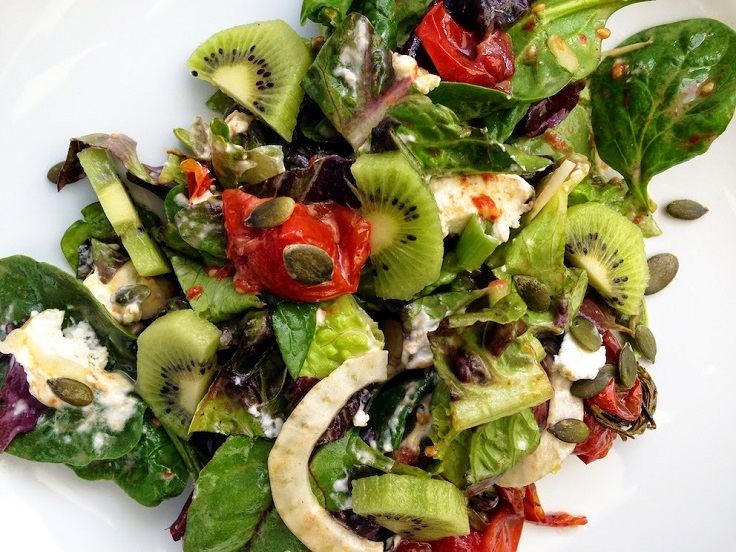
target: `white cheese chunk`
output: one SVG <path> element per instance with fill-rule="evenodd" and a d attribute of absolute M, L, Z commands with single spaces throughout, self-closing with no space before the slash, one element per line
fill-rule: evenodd
<path fill-rule="evenodd" d="M 138 274 L 132 263 L 128 261 L 118 269 L 114 276 L 106 283 L 101 281 L 96 271 L 92 272 L 83 282 L 96 298 L 110 313 L 117 322 L 124 325 L 129 325 L 145 319 L 151 318 L 163 311 L 169 298 L 173 296 L 175 292 L 174 288 L 166 278 L 156 277 L 143 277 Z M 135 302 L 124 305 L 119 305 L 112 302 L 112 296 L 117 290 L 130 285 L 145 285 L 151 292 L 147 299 L 141 303 Z"/>
<path fill-rule="evenodd" d="M 510 229 L 519 227 L 520 217 L 531 208 L 530 201 L 534 194 L 534 188 L 522 178 L 516 175 L 487 173 L 474 175 L 458 175 L 435 177 L 430 180 L 429 187 L 433 193 L 439 209 L 442 228 L 445 235 L 461 233 L 472 216 L 477 214 L 492 223 L 492 235 L 501 241 L 508 241 Z M 489 213 L 478 206 L 486 203 L 491 199 L 494 213 Z"/>
<path fill-rule="evenodd" d="M 111 430 L 118 431 L 124 427 L 126 421 L 136 412 L 137 403 L 131 394 L 134 388 L 133 382 L 121 372 L 107 372 L 108 350 L 100 345 L 94 332 L 89 324 L 83 321 L 62 331 L 61 327 L 64 319 L 64 310 L 48 309 L 31 316 L 24 325 L 11 331 L 5 340 L 0 343 L 0 352 L 13 355 L 25 370 L 31 394 L 42 403 L 53 408 L 62 409 L 70 406 L 55 395 L 47 383 L 49 379 L 70 378 L 85 384 L 92 390 L 95 402 L 100 406 L 106 423 Z M 84 431 L 84 424 L 79 430 Z"/>
<path fill-rule="evenodd" d="M 559 352 L 555 357 L 554 365 L 553 369 L 572 381 L 583 379 L 592 379 L 596 377 L 600 369 L 605 365 L 606 359 L 606 353 L 605 348 L 601 346 L 597 351 L 592 352 L 580 347 L 572 335 L 568 332 L 564 336 Z"/>
<path fill-rule="evenodd" d="M 439 76 L 431 73 L 418 66 L 416 60 L 410 56 L 394 53 L 392 55 L 392 66 L 394 70 L 396 80 L 411 79 L 412 83 L 416 88 L 419 93 L 426 95 L 432 90 L 439 86 L 441 80 Z"/>

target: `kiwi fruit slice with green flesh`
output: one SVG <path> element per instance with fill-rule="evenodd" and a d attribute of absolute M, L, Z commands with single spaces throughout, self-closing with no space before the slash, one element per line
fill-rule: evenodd
<path fill-rule="evenodd" d="M 439 277 L 443 256 L 443 236 L 437 204 L 429 188 L 407 159 L 399 152 L 360 155 L 351 168 L 356 182 L 356 192 L 361 202 L 361 215 L 371 223 L 370 244 L 370 257 L 374 278 L 376 295 L 383 298 L 407 300 Z"/>
<path fill-rule="evenodd" d="M 642 231 L 623 215 L 600 203 L 590 202 L 569 207 L 565 249 L 567 260 L 573 265 L 586 271 L 591 286 L 598 291 L 608 304 L 623 314 L 637 315 L 640 311 L 649 275 Z"/>
<path fill-rule="evenodd" d="M 193 75 L 211 83 L 242 105 L 272 128 L 287 141 L 291 140 L 304 92 L 300 83 L 312 61 L 312 56 L 305 41 L 283 20 L 271 20 L 237 26 L 214 34 L 192 53 L 187 64 Z"/>
<path fill-rule="evenodd" d="M 470 530 L 465 498 L 460 490 L 448 481 L 409 475 L 385 474 L 355 480 L 352 487 L 353 509 L 357 514 L 371 517 L 380 525 L 406 538 L 421 541 L 430 541 L 450 536 L 459 536 L 468 534 Z"/>
<path fill-rule="evenodd" d="M 168 312 L 150 324 L 138 337 L 137 370 L 136 389 L 165 428 L 185 440 L 189 439 L 189 428 L 196 407 L 208 389 L 215 373 L 216 353 L 220 342 L 221 330 L 189 309 Z"/>

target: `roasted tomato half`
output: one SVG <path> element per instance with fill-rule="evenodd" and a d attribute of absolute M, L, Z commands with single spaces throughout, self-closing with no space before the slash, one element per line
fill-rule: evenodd
<path fill-rule="evenodd" d="M 442 79 L 451 82 L 461 82 L 511 92 L 510 80 L 515 71 L 514 56 L 510 36 L 501 29 L 492 29 L 478 42 L 475 35 L 457 24 L 445 8 L 443 2 L 438 2 L 425 16 L 416 29 L 416 33 Z"/>
<path fill-rule="evenodd" d="M 235 283 L 239 290 L 252 293 L 265 291 L 286 299 L 309 302 L 328 300 L 357 290 L 361 270 L 370 253 L 370 224 L 352 210 L 335 203 L 295 204 L 285 220 L 280 221 L 277 214 L 273 224 L 253 224 L 253 220 L 248 221 L 256 208 L 272 200 L 259 198 L 237 189 L 223 191 L 223 210 L 228 241 L 226 253 L 236 268 Z"/>

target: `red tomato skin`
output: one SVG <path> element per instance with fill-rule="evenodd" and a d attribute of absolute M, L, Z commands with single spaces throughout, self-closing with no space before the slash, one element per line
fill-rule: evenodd
<path fill-rule="evenodd" d="M 442 79 L 451 82 L 460 82 L 498 89 L 507 92 L 511 91 L 510 80 L 515 71 L 514 56 L 510 38 L 507 33 L 499 29 L 494 29 L 487 34 L 480 43 L 476 43 L 472 34 L 458 25 L 446 10 L 443 3 L 439 1 L 427 14 L 415 30 Z"/>
<path fill-rule="evenodd" d="M 584 414 L 584 421 L 589 428 L 590 434 L 586 440 L 577 444 L 573 452 L 576 455 L 586 464 L 605 457 L 611 449 L 616 436 L 612 431 L 601 424 L 586 410 Z"/>
<path fill-rule="evenodd" d="M 210 174 L 209 169 L 193 158 L 188 158 L 181 162 L 180 166 L 186 175 L 189 200 L 190 204 L 197 198 L 209 191 L 212 181 Z"/>
<path fill-rule="evenodd" d="M 326 300 L 357 291 L 361 269 L 367 260 L 370 252 L 370 225 L 352 210 L 334 203 L 310 204 L 296 204 L 293 212 L 289 219 L 280 225 L 269 229 L 258 229 L 247 226 L 243 222 L 257 206 L 266 201 L 236 189 L 223 191 L 223 211 L 228 239 L 226 254 L 232 260 L 236 270 L 234 281 L 237 289 L 244 292 L 257 293 L 264 290 L 284 298 L 298 301 L 315 302 Z M 314 245 L 324 250 L 333 259 L 334 267 L 332 279 L 322 284 L 309 286 L 298 283 L 289 276 L 283 260 L 284 247 L 296 243 Z"/>
<path fill-rule="evenodd" d="M 630 389 L 623 391 L 616 391 L 615 380 L 611 379 L 606 387 L 597 395 L 588 400 L 589 404 L 594 405 L 626 421 L 634 421 L 641 415 L 643 398 L 642 396 L 641 383 L 637 376 L 634 385 Z"/>

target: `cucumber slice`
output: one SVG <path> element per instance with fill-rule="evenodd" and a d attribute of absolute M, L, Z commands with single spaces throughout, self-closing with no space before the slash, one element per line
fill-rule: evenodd
<path fill-rule="evenodd" d="M 144 227 L 133 203 L 124 185 L 116 173 L 114 163 L 106 149 L 90 147 L 79 152 L 77 156 L 96 194 L 105 213 L 117 235 L 121 238 L 123 246 L 129 255 L 137 272 L 142 276 L 154 276 L 170 272 L 169 264 L 157 244 L 151 238 Z"/>
<path fill-rule="evenodd" d="M 465 498 L 460 490 L 448 481 L 407 475 L 386 474 L 358 479 L 353 484 L 353 510 L 358 514 L 371 516 L 379 524 L 406 538 L 421 541 L 430 541 L 451 536 L 468 535 L 470 530 Z"/>
<path fill-rule="evenodd" d="M 309 461 L 313 448 L 334 417 L 354 393 L 372 383 L 384 381 L 387 377 L 388 353 L 382 350 L 370 352 L 347 360 L 312 388 L 299 403 L 284 424 L 269 456 L 268 464 L 271 489 L 275 507 L 284 522 L 294 535 L 310 549 L 322 552 L 384 552 L 383 544 L 362 538 L 335 520 L 317 501 L 311 490 L 309 475 Z"/>

